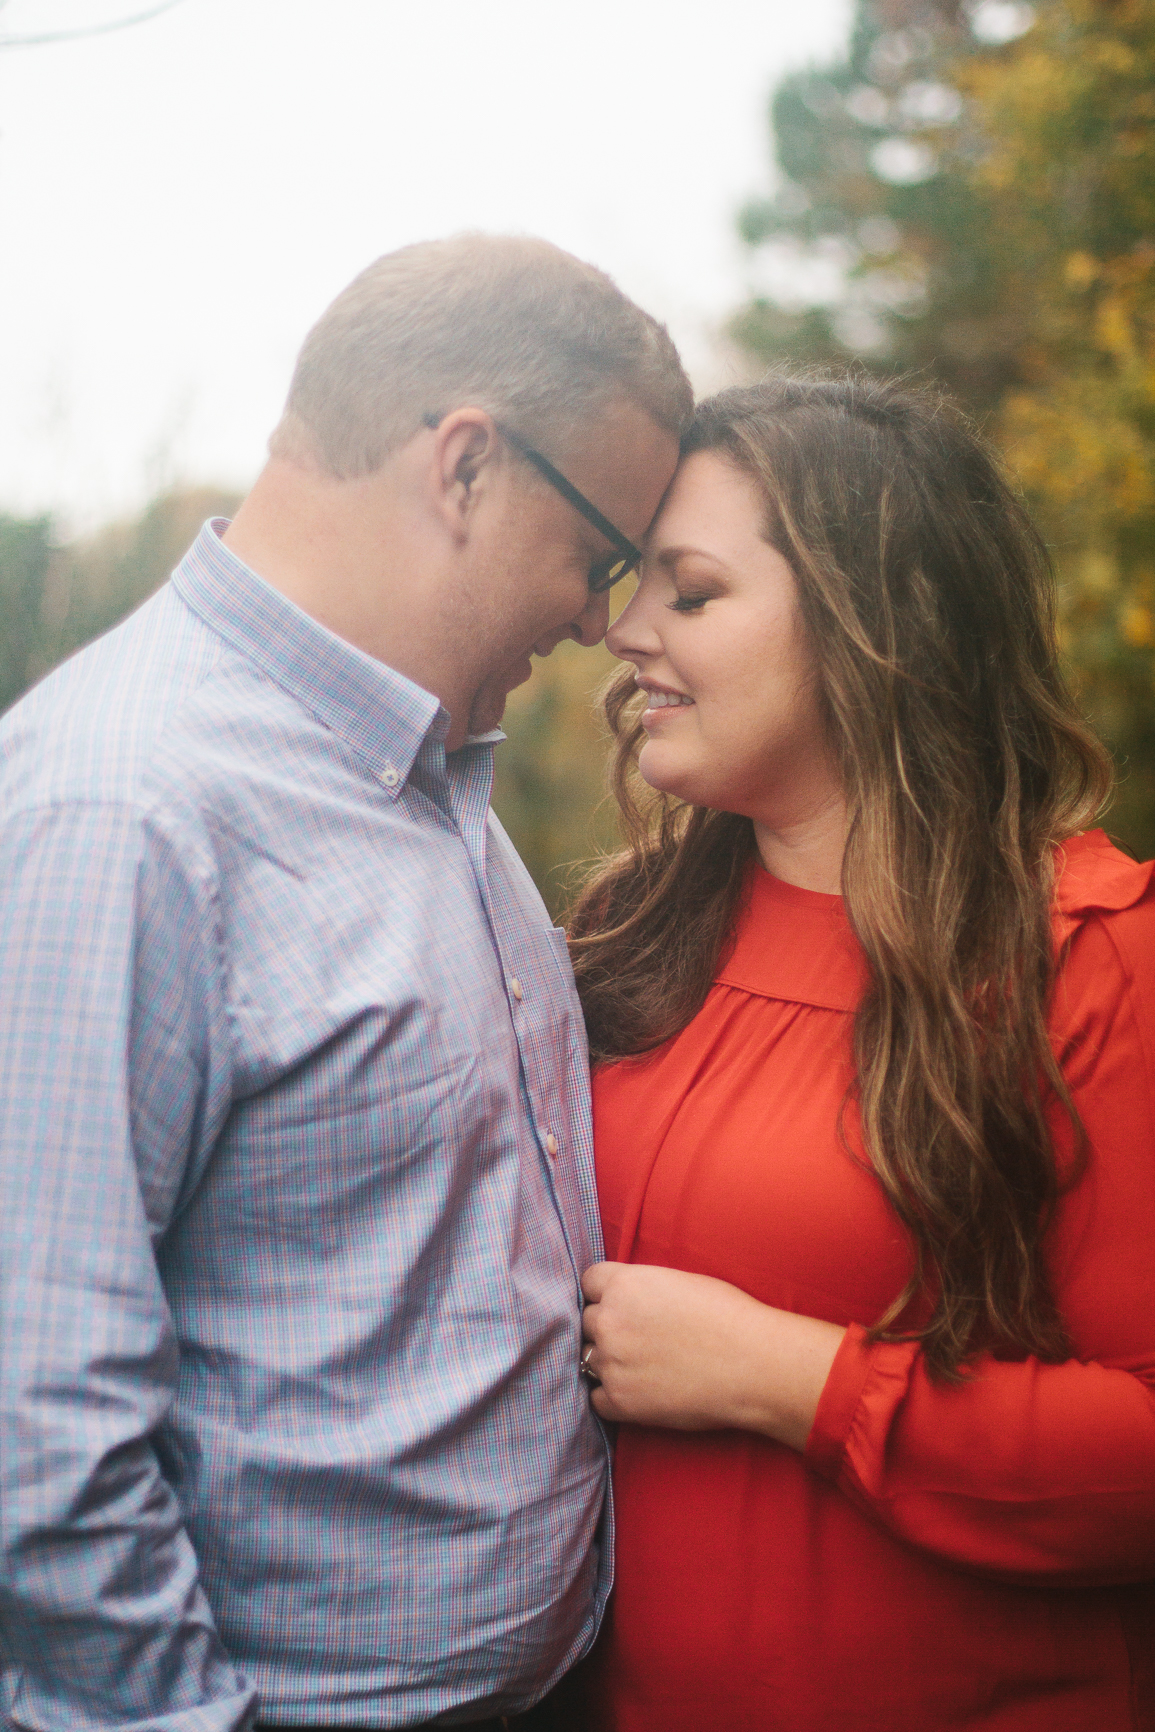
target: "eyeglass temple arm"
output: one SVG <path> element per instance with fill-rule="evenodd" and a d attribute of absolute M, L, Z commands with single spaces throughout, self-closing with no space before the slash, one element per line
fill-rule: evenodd
<path fill-rule="evenodd" d="M 641 551 L 620 532 L 548 459 L 508 427 L 495 423 L 502 436 L 545 477 L 555 489 L 633 565 L 637 565 L 642 557 Z M 423 418 L 424 424 L 434 431 L 439 426 L 441 418 L 428 413 Z"/>

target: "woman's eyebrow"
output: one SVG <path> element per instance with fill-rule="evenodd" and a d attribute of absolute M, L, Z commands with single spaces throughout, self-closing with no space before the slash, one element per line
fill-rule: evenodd
<path fill-rule="evenodd" d="M 692 557 L 706 560 L 720 569 L 725 569 L 725 562 L 717 555 L 704 548 L 692 545 L 668 545 L 646 555 L 655 563 L 663 567 L 673 567 L 681 558 Z"/>

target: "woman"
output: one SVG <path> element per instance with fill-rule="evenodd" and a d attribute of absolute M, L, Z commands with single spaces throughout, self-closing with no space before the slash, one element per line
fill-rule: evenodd
<path fill-rule="evenodd" d="M 775 383 L 723 394 L 700 407 L 631 600 L 608 638 L 630 667 L 608 699 L 630 848 L 600 869 L 575 913 L 572 947 L 592 1037 L 599 1178 L 609 1260 L 586 1273 L 586 1369 L 598 1413 L 617 1423 L 618 1587 L 595 1669 L 595 1726 L 629 1732 L 981 1728 L 986 1732 L 1095 1732 L 1155 1725 L 1155 901 L 1150 874 L 1085 829 L 1107 793 L 1106 760 L 1078 719 L 1056 663 L 1050 579 L 1043 548 L 987 453 L 942 402 L 853 378 Z"/>

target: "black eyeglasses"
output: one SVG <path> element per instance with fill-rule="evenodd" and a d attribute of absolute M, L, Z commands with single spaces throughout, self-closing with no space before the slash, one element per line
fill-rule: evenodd
<path fill-rule="evenodd" d="M 547 482 L 578 511 L 580 515 L 610 542 L 615 551 L 594 561 L 589 569 L 588 580 L 590 593 L 602 594 L 638 568 L 642 557 L 641 551 L 627 538 L 542 454 L 506 426 L 495 422 L 498 431 L 515 450 L 535 467 Z M 435 431 L 443 417 L 428 414 L 422 418 L 426 426 Z"/>

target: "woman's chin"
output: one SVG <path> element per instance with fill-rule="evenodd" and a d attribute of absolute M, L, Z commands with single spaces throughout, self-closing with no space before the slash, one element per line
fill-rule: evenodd
<path fill-rule="evenodd" d="M 664 742 L 650 741 L 642 747 L 637 762 L 642 779 L 654 789 L 695 806 L 749 815 L 749 807 L 736 795 L 732 786 L 717 776 L 704 773 L 704 766 L 687 761 L 686 754 L 669 749 Z"/>
<path fill-rule="evenodd" d="M 664 741 L 650 739 L 642 746 L 637 760 L 639 772 L 648 785 L 655 789 L 694 802 L 694 796 L 686 784 L 693 779 L 682 754 L 670 749 Z"/>

